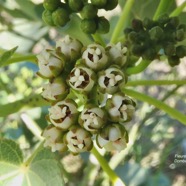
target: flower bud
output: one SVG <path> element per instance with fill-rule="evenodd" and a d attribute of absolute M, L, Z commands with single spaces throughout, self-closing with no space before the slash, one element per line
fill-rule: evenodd
<path fill-rule="evenodd" d="M 177 41 L 183 41 L 185 38 L 185 33 L 184 29 L 181 29 L 177 30 L 175 35 L 177 36 L 175 36 Z"/>
<path fill-rule="evenodd" d="M 72 10 L 76 12 L 78 12 L 82 9 L 83 5 L 83 4 L 82 0 L 69 0 L 68 2 L 69 6 L 71 9 Z"/>
<path fill-rule="evenodd" d="M 67 99 L 63 101 L 60 101 L 55 104 L 50 108 L 49 109 L 49 118 L 48 118 L 51 123 L 57 127 L 63 130 L 66 130 L 75 123 L 78 115 L 77 107 L 76 103 L 72 100 L 71 99 Z"/>
<path fill-rule="evenodd" d="M 90 67 L 92 69 L 97 71 L 102 69 L 106 68 L 108 61 L 108 56 L 106 54 L 105 50 L 101 45 L 95 44 L 91 44 L 89 45 L 88 45 L 86 49 L 84 51 L 82 55 L 83 62 L 87 65 L 86 66 Z"/>
<path fill-rule="evenodd" d="M 126 130 L 123 125 L 119 124 L 112 124 L 105 126 L 101 131 L 96 137 L 96 141 L 98 146 L 101 148 L 105 148 L 106 151 L 119 151 L 119 152 L 124 149 L 127 145 L 128 141 L 128 134 Z"/>
<path fill-rule="evenodd" d="M 53 21 L 56 26 L 61 26 L 61 27 L 65 26 L 70 19 L 69 14 L 69 13 L 66 9 L 62 8 L 59 8 L 52 13 L 52 17 Z"/>
<path fill-rule="evenodd" d="M 164 33 L 161 27 L 157 26 L 153 27 L 150 31 L 149 29 L 150 38 L 153 40 L 160 40 L 164 34 Z"/>
<path fill-rule="evenodd" d="M 46 49 L 41 52 L 41 53 L 37 55 L 37 58 L 39 70 L 37 73 L 40 76 L 44 78 L 52 78 L 57 76 L 61 73 L 63 69 L 65 64 L 64 59 L 65 58 L 61 55 L 57 55 L 55 51 L 50 49 Z"/>
<path fill-rule="evenodd" d="M 118 43 L 114 45 L 115 44 L 110 44 L 107 46 L 107 50 L 109 55 L 109 60 L 113 62 L 121 67 L 125 65 L 127 60 L 127 51 L 128 51 L 127 47 L 123 46 L 122 46 L 121 42 L 118 42 Z"/>
<path fill-rule="evenodd" d="M 61 2 L 60 0 L 44 0 L 43 5 L 46 10 L 53 12 L 54 11 L 60 6 Z"/>
<path fill-rule="evenodd" d="M 95 81 L 95 76 L 94 72 L 90 69 L 83 66 L 78 66 L 73 69 L 72 70 L 67 81 L 68 81 L 69 85 L 75 90 L 83 92 L 87 92 L 91 91 L 94 85 Z"/>
<path fill-rule="evenodd" d="M 96 32 L 97 26 L 96 21 L 93 19 L 83 19 L 81 22 L 81 27 L 82 31 L 86 33 L 87 34 L 94 34 Z"/>
<path fill-rule="evenodd" d="M 52 17 L 52 13 L 50 11 L 46 10 L 44 10 L 42 14 L 42 18 L 43 20 L 47 25 L 54 26 L 54 23 Z"/>
<path fill-rule="evenodd" d="M 134 30 L 134 31 L 138 32 L 142 30 L 143 30 L 143 24 L 141 20 L 137 19 L 133 19 L 132 22 L 132 27 Z"/>
<path fill-rule="evenodd" d="M 100 108 L 94 105 L 89 105 L 85 106 L 85 107 L 81 113 L 79 117 L 79 124 L 88 131 L 92 132 L 93 133 L 97 132 L 100 128 L 102 128 L 106 121 L 106 115 L 103 109 Z"/>
<path fill-rule="evenodd" d="M 98 83 L 103 93 L 104 92 L 111 94 L 115 93 L 119 90 L 119 86 L 121 83 L 125 83 L 125 78 L 123 72 L 118 68 L 114 66 L 112 67 L 111 67 L 105 70 L 100 72 L 99 74 Z"/>
<path fill-rule="evenodd" d="M 57 51 L 65 55 L 66 58 L 71 61 L 76 61 L 81 55 L 81 50 L 83 46 L 81 42 L 79 40 L 71 38 L 69 35 L 67 35 L 62 39 L 57 41 L 56 44 Z"/>
<path fill-rule="evenodd" d="M 97 32 L 101 34 L 105 34 L 109 32 L 110 26 L 110 24 L 108 20 L 102 16 L 103 17 L 98 17 L 97 20 Z"/>
<path fill-rule="evenodd" d="M 64 142 L 68 147 L 68 148 L 73 154 L 77 154 L 82 152 L 89 151 L 92 149 L 93 145 L 92 139 L 91 138 L 91 134 L 89 132 L 82 128 L 78 126 L 73 126 L 73 127 L 69 129 L 69 130 L 64 137 Z"/>
<path fill-rule="evenodd" d="M 42 94 L 41 94 L 43 98 L 49 101 L 55 101 L 64 99 L 67 95 L 69 91 L 67 86 L 63 79 L 61 78 L 63 77 L 58 77 L 56 78 L 51 80 L 48 84 L 44 84 L 43 86 L 43 90 Z"/>
<path fill-rule="evenodd" d="M 62 131 L 61 130 L 57 128 L 52 125 L 48 125 L 50 126 L 47 126 L 44 130 L 42 134 L 42 136 L 46 138 L 45 140 L 44 147 L 50 147 L 52 152 L 58 151 L 63 152 L 67 150 L 67 147 L 65 143 L 64 145 L 63 139 L 63 135 L 64 135 Z"/>
<path fill-rule="evenodd" d="M 132 119 L 135 109 L 135 105 L 134 101 L 130 98 L 122 94 L 118 93 L 112 96 L 112 98 L 109 98 L 107 101 L 106 105 L 106 109 L 108 113 L 111 120 L 111 121 L 116 122 L 122 123 L 125 122 L 130 121 Z"/>
<path fill-rule="evenodd" d="M 180 60 L 178 56 L 176 55 L 172 56 L 169 56 L 168 58 L 168 62 L 171 67 L 172 67 L 176 66 L 180 64 Z"/>
<path fill-rule="evenodd" d="M 91 4 L 92 4 L 99 8 L 104 8 L 105 4 L 106 6 L 107 0 L 91 0 Z"/>
<path fill-rule="evenodd" d="M 107 2 L 105 6 L 104 7 L 105 10 L 113 10 L 118 4 L 118 0 L 107 0 Z"/>
<path fill-rule="evenodd" d="M 176 48 L 176 55 L 180 58 L 182 58 L 186 56 L 186 46 L 182 45 L 178 46 Z"/>
<path fill-rule="evenodd" d="M 167 44 L 164 48 L 164 51 L 166 55 L 170 56 L 174 55 L 176 51 L 176 47 L 175 47 L 174 43 L 169 43 L 171 44 Z"/>
<path fill-rule="evenodd" d="M 81 12 L 81 15 L 83 19 L 92 19 L 96 17 L 97 15 L 98 10 L 94 5 L 90 4 L 86 4 L 83 8 Z"/>

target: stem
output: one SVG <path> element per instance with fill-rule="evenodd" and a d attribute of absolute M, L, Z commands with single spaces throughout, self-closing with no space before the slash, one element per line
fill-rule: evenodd
<path fill-rule="evenodd" d="M 169 7 L 173 1 L 174 0 L 160 0 L 160 2 L 156 11 L 154 15 L 153 20 L 156 20 L 160 17 L 158 16 L 162 16 L 161 15 L 166 13 Z"/>
<path fill-rule="evenodd" d="M 100 44 L 104 47 L 106 46 L 106 45 L 102 37 L 98 34 L 92 34 L 92 36 L 95 42 L 99 43 Z"/>
<path fill-rule="evenodd" d="M 142 86 L 140 85 L 144 86 L 143 85 L 147 86 L 151 86 L 158 85 L 156 86 L 165 85 L 174 85 L 172 84 L 179 85 L 186 85 L 186 80 L 134 80 L 136 81 L 131 81 L 126 84 L 125 86 Z"/>
<path fill-rule="evenodd" d="M 91 151 L 93 155 L 94 155 L 100 164 L 103 169 L 107 174 L 115 186 L 119 185 L 120 186 L 125 186 L 125 185 L 121 180 L 116 174 L 110 167 L 108 164 L 108 163 L 100 154 L 94 146 L 93 149 Z"/>
<path fill-rule="evenodd" d="M 38 146 L 28 159 L 24 162 L 24 165 L 27 166 L 30 164 L 38 153 L 43 147 L 43 145 L 45 141 L 43 140 Z"/>
<path fill-rule="evenodd" d="M 6 66 L 13 63 L 25 61 L 29 61 L 35 63 L 36 63 L 36 55 L 28 55 L 26 56 L 14 57 L 6 61 L 6 63 L 1 66 Z"/>
<path fill-rule="evenodd" d="M 178 16 L 183 10 L 186 6 L 186 2 L 183 2 L 182 4 L 175 9 L 174 10 L 170 15 L 170 17 Z"/>
<path fill-rule="evenodd" d="M 162 110 L 168 114 L 173 118 L 177 120 L 183 124 L 186 125 L 186 116 L 178 111 L 176 109 L 172 108 L 166 104 L 161 101 L 160 101 L 156 99 L 141 93 L 135 91 L 130 89 L 124 89 L 126 88 L 122 89 L 123 92 L 128 95 L 135 98 L 135 99 L 146 102 L 153 105 L 158 108 Z"/>
<path fill-rule="evenodd" d="M 131 9 L 134 3 L 134 0 L 127 0 L 124 6 L 120 17 L 115 28 L 113 32 L 112 37 L 110 42 L 113 43 L 115 43 L 116 42 L 118 37 L 119 37 L 121 31 L 125 28 L 127 21 L 129 17 L 129 13 L 131 12 Z"/>
<path fill-rule="evenodd" d="M 126 73 L 129 75 L 133 74 L 137 74 L 145 70 L 151 62 L 152 61 L 142 60 L 137 66 L 131 67 L 126 69 Z"/>

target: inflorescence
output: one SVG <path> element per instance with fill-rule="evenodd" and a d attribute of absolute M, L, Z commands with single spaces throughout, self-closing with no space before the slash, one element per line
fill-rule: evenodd
<path fill-rule="evenodd" d="M 127 77 L 123 69 L 126 65 L 128 52 L 127 48 L 120 43 L 115 44 L 110 44 L 105 47 L 95 43 L 85 46 L 77 39 L 73 39 L 67 35 L 64 39 L 57 41 L 55 47 L 51 49 L 45 49 L 37 56 L 39 69 L 40 70 L 36 73 L 43 78 L 48 79 L 48 83 L 43 85 L 43 89 L 42 94 L 43 98 L 51 103 L 47 117 L 50 124 L 44 131 L 42 135 L 46 138 L 45 146 L 50 147 L 52 151 L 58 151 L 62 152 L 68 150 L 74 154 L 77 154 L 86 151 L 90 151 L 93 146 L 93 141 L 95 141 L 100 148 L 104 148 L 108 151 L 116 150 L 120 151 L 124 149 L 128 141 L 128 134 L 124 126 L 125 123 L 131 120 L 135 111 L 135 103 L 132 99 L 121 92 L 120 87 L 126 84 L 127 80 Z"/>
<path fill-rule="evenodd" d="M 62 3 L 61 0 L 44 0 L 44 1 L 43 5 L 45 9 L 42 16 L 45 23 L 52 26 L 56 26 L 63 27 L 70 21 L 71 15 L 72 14 L 79 14 L 81 18 L 81 28 L 83 32 L 90 34 L 94 34 L 95 32 L 103 34 L 109 32 L 110 25 L 108 20 L 103 16 L 98 16 L 98 11 L 101 9 L 107 10 L 106 11 L 114 9 L 117 5 L 118 4 L 118 0 L 91 0 L 89 3 L 88 0 L 66 0 Z"/>

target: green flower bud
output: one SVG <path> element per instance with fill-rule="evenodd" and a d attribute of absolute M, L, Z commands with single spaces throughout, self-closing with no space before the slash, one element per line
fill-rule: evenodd
<path fill-rule="evenodd" d="M 181 24 L 178 26 L 178 30 L 181 29 L 183 29 L 184 32 L 186 32 L 186 24 Z"/>
<path fill-rule="evenodd" d="M 83 152 L 90 151 L 92 149 L 93 145 L 93 143 L 91 137 L 91 133 L 90 133 L 84 129 L 78 126 L 75 126 L 71 127 L 64 137 L 64 142 L 68 147 L 69 150 L 74 154 L 82 153 Z"/>
<path fill-rule="evenodd" d="M 60 77 L 59 77 L 52 79 L 48 84 L 44 84 L 43 86 L 43 90 L 42 94 L 41 94 L 43 98 L 49 101 L 56 101 L 64 99 L 67 95 L 69 91 L 69 90 L 66 84 L 62 78 Z"/>
<path fill-rule="evenodd" d="M 142 30 L 143 30 L 143 24 L 141 20 L 137 19 L 133 19 L 132 22 L 132 27 L 134 30 L 134 31 L 138 32 Z"/>
<path fill-rule="evenodd" d="M 53 152 L 58 151 L 63 152 L 67 150 L 67 146 L 66 145 L 63 141 L 63 137 L 64 133 L 59 129 L 52 125 L 50 125 L 46 127 L 42 133 L 42 135 L 45 139 L 44 147 L 48 147 L 51 148 L 52 153 Z"/>
<path fill-rule="evenodd" d="M 100 45 L 96 44 L 91 44 L 89 45 L 88 45 L 86 49 L 84 51 L 82 55 L 83 62 L 87 65 L 86 66 L 90 67 L 92 69 L 97 71 L 107 67 L 108 61 L 108 55 L 107 57 L 105 49 Z"/>
<path fill-rule="evenodd" d="M 70 6 L 71 10 L 76 11 L 74 12 L 78 12 L 83 8 L 83 4 L 82 0 L 68 0 L 69 8 Z"/>
<path fill-rule="evenodd" d="M 42 18 L 43 20 L 47 25 L 54 26 L 54 23 L 52 17 L 52 13 L 50 11 L 46 10 L 44 10 L 42 14 Z"/>
<path fill-rule="evenodd" d="M 138 36 L 137 32 L 133 31 L 131 31 L 128 35 L 128 37 L 129 41 L 133 42 L 137 42 L 138 40 Z"/>
<path fill-rule="evenodd" d="M 76 61 L 81 55 L 81 50 L 83 46 L 81 42 L 79 40 L 71 38 L 69 35 L 66 35 L 64 38 L 57 41 L 56 44 L 57 51 L 63 54 L 64 54 L 67 59 L 67 60 L 72 61 Z"/>
<path fill-rule="evenodd" d="M 37 60 L 39 69 L 40 70 L 36 73 L 40 76 L 44 78 L 51 78 L 56 77 L 63 71 L 64 67 L 64 58 L 61 54 L 61 56 L 57 55 L 55 51 L 50 49 L 46 49 L 41 52 L 41 53 L 37 55 Z"/>
<path fill-rule="evenodd" d="M 91 0 L 91 3 L 97 7 L 100 8 L 104 8 L 105 4 L 106 6 L 107 0 Z"/>
<path fill-rule="evenodd" d="M 143 52 L 144 54 L 145 47 L 138 44 L 134 44 L 136 45 L 132 45 L 131 50 L 132 54 L 138 56 L 142 56 Z"/>
<path fill-rule="evenodd" d="M 83 8 L 81 12 L 81 15 L 83 19 L 92 19 L 96 17 L 97 15 L 98 10 L 94 5 L 90 4 L 86 4 Z"/>
<path fill-rule="evenodd" d="M 125 149 L 127 145 L 128 141 L 128 134 L 126 130 L 123 125 L 113 123 L 115 124 L 111 124 L 104 127 L 101 131 L 96 137 L 96 141 L 98 146 L 101 148 L 105 148 L 106 151 L 120 151 Z"/>
<path fill-rule="evenodd" d="M 142 59 L 150 60 L 151 60 L 151 61 L 155 59 L 157 54 L 154 48 L 149 48 L 145 50 L 142 56 L 144 58 Z"/>
<path fill-rule="evenodd" d="M 169 56 L 168 58 L 168 62 L 171 67 L 172 67 L 176 66 L 180 64 L 180 60 L 178 56 L 176 55 L 172 56 Z"/>
<path fill-rule="evenodd" d="M 53 12 L 54 11 L 60 6 L 61 2 L 60 0 L 44 0 L 43 5 L 46 10 Z"/>
<path fill-rule="evenodd" d="M 126 28 L 124 29 L 124 33 L 128 38 L 128 35 L 134 30 L 131 28 Z"/>
<path fill-rule="evenodd" d="M 67 81 L 68 81 L 69 85 L 75 90 L 82 92 L 87 92 L 91 91 L 94 85 L 95 81 L 95 76 L 94 72 L 90 69 L 83 66 L 78 66 L 73 69 L 72 70 Z"/>
<path fill-rule="evenodd" d="M 175 28 L 179 25 L 179 18 L 177 17 L 172 17 L 169 19 L 169 23 Z"/>
<path fill-rule="evenodd" d="M 52 17 L 53 21 L 56 26 L 61 26 L 61 27 L 65 26 L 70 19 L 69 14 L 69 13 L 66 9 L 62 8 L 59 8 L 52 13 Z"/>
<path fill-rule="evenodd" d="M 103 17 L 98 17 L 97 20 L 97 32 L 101 34 L 105 34 L 109 32 L 110 26 L 110 24 L 108 20 L 102 16 Z"/>
<path fill-rule="evenodd" d="M 169 43 L 171 44 L 167 44 L 164 48 L 164 51 L 167 56 L 171 56 L 175 55 L 176 49 L 175 45 L 173 43 Z"/>
<path fill-rule="evenodd" d="M 82 31 L 88 34 L 94 34 L 96 32 L 97 26 L 96 21 L 93 19 L 83 19 L 81 22 L 81 27 Z"/>
<path fill-rule="evenodd" d="M 76 122 L 78 114 L 77 108 L 77 104 L 72 100 L 71 99 L 67 99 L 63 101 L 60 101 L 56 103 L 50 108 L 49 109 L 49 118 L 48 118 L 50 122 L 58 128 L 63 129 L 61 130 L 66 130 Z"/>
<path fill-rule="evenodd" d="M 148 30 L 157 25 L 156 22 L 155 22 L 152 20 L 148 18 L 144 18 L 143 23 L 143 27 L 147 29 Z"/>
<path fill-rule="evenodd" d="M 99 74 L 98 83 L 103 93 L 104 92 L 111 94 L 115 93 L 119 90 L 119 86 L 121 83 L 125 83 L 125 78 L 123 73 L 119 68 L 112 66 L 114 67 L 109 67 L 109 68 L 105 70 L 100 72 Z"/>
<path fill-rule="evenodd" d="M 109 59 L 109 60 L 113 62 L 121 67 L 125 65 L 127 61 L 127 51 L 128 51 L 127 47 L 123 46 L 120 41 L 119 43 L 118 41 L 118 43 L 114 45 L 115 44 L 109 44 L 106 49 L 108 51 Z"/>
<path fill-rule="evenodd" d="M 112 122 L 117 122 L 121 123 L 126 122 L 131 120 L 135 111 L 135 105 L 134 101 L 130 98 L 122 94 L 117 93 L 113 95 L 111 99 L 110 97 L 107 101 L 106 105 L 106 109 L 108 112 L 110 118 Z"/>
<path fill-rule="evenodd" d="M 106 122 L 106 115 L 103 109 L 100 108 L 96 106 L 91 104 L 92 105 L 86 105 L 82 112 L 81 113 L 79 117 L 79 124 L 88 131 L 92 132 L 90 133 L 94 133 L 97 132 L 100 128 L 104 127 L 103 126 Z"/>
<path fill-rule="evenodd" d="M 161 27 L 157 26 L 154 27 L 149 31 L 150 37 L 152 40 L 160 40 L 162 37 L 164 33 Z"/>
<path fill-rule="evenodd" d="M 185 33 L 184 29 L 180 29 L 176 31 L 176 40 L 179 41 L 183 41 L 185 38 Z"/>
<path fill-rule="evenodd" d="M 186 46 L 182 45 L 178 46 L 176 48 L 176 55 L 180 58 L 182 58 L 186 56 Z"/>
<path fill-rule="evenodd" d="M 118 0 L 107 0 L 107 2 L 105 6 L 104 7 L 105 10 L 113 10 L 118 4 Z"/>

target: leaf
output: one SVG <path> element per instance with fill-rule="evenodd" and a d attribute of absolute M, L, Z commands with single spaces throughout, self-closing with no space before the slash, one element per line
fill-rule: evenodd
<path fill-rule="evenodd" d="M 17 46 L 13 48 L 12 49 L 5 52 L 0 56 L 0 67 L 4 65 L 5 64 L 7 60 L 9 60 L 12 55 L 13 55 L 16 50 L 17 50 L 18 46 Z"/>
<path fill-rule="evenodd" d="M 3 162 L 7 162 L 17 165 L 21 164 L 23 161 L 23 156 L 22 152 L 19 147 L 20 146 L 13 141 L 8 139 L 0 139 L 0 162 L 3 161 Z"/>
<path fill-rule="evenodd" d="M 59 161 L 57 159 L 54 153 L 53 153 L 48 149 L 42 149 L 38 151 L 36 150 L 34 156 L 34 157 L 30 163 L 31 164 L 23 163 L 22 162 L 22 154 L 20 159 L 20 156 L 19 158 L 21 151 L 18 147 L 18 146 L 15 142 L 11 140 L 7 140 L 3 139 L 0 144 L 0 158 L 1 156 L 0 163 L 0 185 L 5 186 L 52 186 L 64 186 L 64 184 L 61 169 L 61 165 Z M 5 153 L 9 154 L 11 154 L 7 156 L 10 158 L 5 158 Z M 10 147 L 14 149 L 11 149 L 10 151 Z M 19 162 L 19 164 L 16 163 Z"/>

